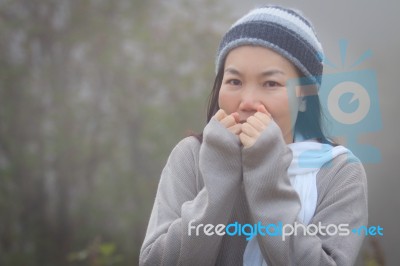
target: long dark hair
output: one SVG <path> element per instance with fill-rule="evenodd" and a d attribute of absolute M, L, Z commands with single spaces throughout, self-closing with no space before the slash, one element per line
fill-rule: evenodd
<path fill-rule="evenodd" d="M 336 146 L 337 144 L 328 138 L 326 136 L 323 129 L 323 124 L 322 119 L 326 117 L 324 117 L 318 94 L 312 94 L 314 95 L 304 96 L 306 101 L 306 110 L 303 112 L 298 112 L 297 120 L 296 120 L 294 132 L 302 135 L 306 139 L 317 139 L 319 142 L 329 144 Z M 219 69 L 215 78 L 213 87 L 211 92 L 208 98 L 207 115 L 207 124 L 215 114 L 220 108 L 218 103 L 219 93 L 222 83 L 224 71 L 224 63 L 222 63 Z M 199 134 L 193 135 L 202 143 L 203 133 Z M 301 73 L 299 70 L 298 72 L 301 77 Z"/>

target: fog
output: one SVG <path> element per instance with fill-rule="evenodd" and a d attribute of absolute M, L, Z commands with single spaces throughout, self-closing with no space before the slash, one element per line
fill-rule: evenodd
<path fill-rule="evenodd" d="M 0 2 L 0 265 L 134 265 L 137 261 L 161 172 L 171 150 L 191 130 L 200 132 L 204 126 L 206 102 L 214 77 L 214 56 L 221 37 L 234 21 L 253 7 L 267 3 L 263 1 L 187 1 L 181 0 L 165 1 L 101 0 L 63 1 L 14 0 Z M 313 22 L 327 58 L 335 67 L 325 64 L 324 75 L 338 75 L 366 70 L 376 76 L 376 93 L 369 94 L 378 104 L 374 119 L 361 130 L 351 132 L 355 138 L 349 144 L 369 145 L 378 149 L 380 161 L 364 163 L 368 180 L 369 224 L 384 227 L 384 236 L 367 236 L 357 264 L 362 265 L 367 254 L 376 259 L 382 255 L 389 266 L 400 262 L 397 244 L 400 240 L 400 233 L 396 228 L 399 221 L 400 185 L 399 142 L 396 138 L 400 129 L 400 114 L 397 110 L 400 92 L 397 87 L 400 38 L 398 33 L 400 2 L 396 1 L 278 1 L 274 3 L 300 10 Z M 346 144 L 346 136 L 336 136 Z"/>

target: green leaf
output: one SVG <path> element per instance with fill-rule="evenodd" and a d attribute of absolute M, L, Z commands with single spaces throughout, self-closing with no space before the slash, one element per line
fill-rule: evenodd
<path fill-rule="evenodd" d="M 100 245 L 100 252 L 103 256 L 108 257 L 110 256 L 115 252 L 116 248 L 115 244 L 113 243 L 105 243 Z"/>

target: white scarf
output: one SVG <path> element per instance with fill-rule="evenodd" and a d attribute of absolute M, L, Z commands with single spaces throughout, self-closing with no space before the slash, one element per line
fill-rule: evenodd
<path fill-rule="evenodd" d="M 318 193 L 316 183 L 316 177 L 322 166 L 331 161 L 338 155 L 347 153 L 352 154 L 349 150 L 342 146 L 333 147 L 327 144 L 322 144 L 315 141 L 303 141 L 289 144 L 288 147 L 292 150 L 293 158 L 288 170 L 288 174 L 291 184 L 298 194 L 301 202 L 301 209 L 298 215 L 298 220 L 306 225 L 308 225 L 314 214 L 316 208 Z M 267 266 L 259 247 L 256 236 L 247 243 L 243 258 L 243 266 Z"/>

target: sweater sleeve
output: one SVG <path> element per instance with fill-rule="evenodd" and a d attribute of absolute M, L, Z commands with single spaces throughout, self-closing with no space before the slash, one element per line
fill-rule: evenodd
<path fill-rule="evenodd" d="M 203 143 L 201 144 L 193 138 L 187 138 L 177 145 L 171 153 L 167 163 L 162 173 L 155 201 L 145 237 L 140 254 L 139 265 L 214 265 L 217 257 L 223 236 L 215 234 L 205 236 L 203 224 L 210 224 L 214 225 L 227 223 L 230 217 L 236 196 L 240 188 L 242 171 L 239 139 L 231 133 L 217 121 L 212 119 L 203 131 Z M 197 192 L 196 179 L 197 171 L 199 173 L 205 185 Z M 196 235 L 196 225 L 200 226 L 199 235 Z"/>
<path fill-rule="evenodd" d="M 353 265 L 356 259 L 364 237 L 352 233 L 351 229 L 367 225 L 367 192 L 365 172 L 360 162 L 348 162 L 341 154 L 332 166 L 322 167 L 317 176 L 318 199 L 316 211 L 310 224 L 326 226 L 330 224 L 348 224 L 348 235 L 329 235 L 325 233 L 310 234 L 304 235 L 303 227 L 298 226 L 297 235 L 286 236 L 284 241 L 281 236 L 257 236 L 257 240 L 264 258 L 269 265 Z M 243 177 L 244 187 L 249 206 L 252 222 L 256 223 L 260 222 L 264 225 L 280 223 L 293 225 L 301 224 L 297 219 L 301 206 L 300 199 L 291 184 L 287 173 L 292 157 L 291 151 L 284 142 L 279 127 L 273 121 L 252 147 L 243 149 L 242 153 L 243 167 Z"/>

